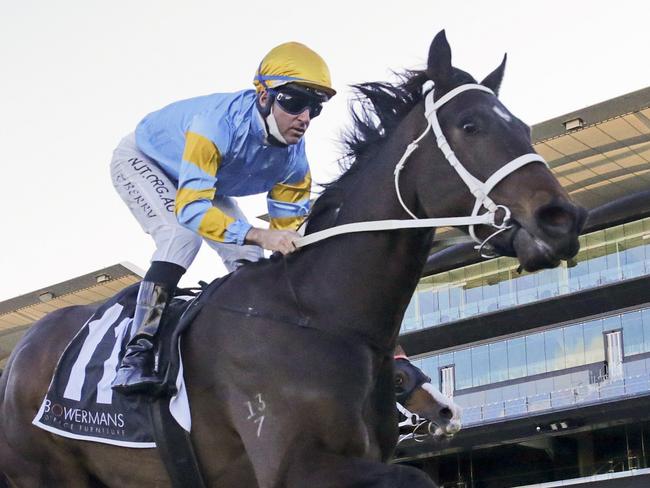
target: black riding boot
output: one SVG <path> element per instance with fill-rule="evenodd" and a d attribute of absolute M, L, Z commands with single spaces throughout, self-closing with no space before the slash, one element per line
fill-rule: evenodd
<path fill-rule="evenodd" d="M 163 381 L 162 374 L 158 369 L 156 358 L 156 341 L 159 328 L 167 306 L 173 295 L 173 289 L 167 285 L 144 280 L 141 284 L 137 299 L 134 321 L 136 328 L 136 333 L 128 345 L 112 385 L 112 389 L 123 394 L 141 393 L 154 394 L 159 394 Z"/>

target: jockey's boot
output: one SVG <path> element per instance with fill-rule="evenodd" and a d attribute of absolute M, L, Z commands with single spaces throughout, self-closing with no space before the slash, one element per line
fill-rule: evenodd
<path fill-rule="evenodd" d="M 167 306 L 173 296 L 173 289 L 167 285 L 144 280 L 141 284 L 138 295 L 134 317 L 134 324 L 137 328 L 135 334 L 128 344 L 112 385 L 113 390 L 123 394 L 141 393 L 155 395 L 162 393 L 163 373 L 158 371 L 157 356 L 157 341 L 158 331 Z"/>

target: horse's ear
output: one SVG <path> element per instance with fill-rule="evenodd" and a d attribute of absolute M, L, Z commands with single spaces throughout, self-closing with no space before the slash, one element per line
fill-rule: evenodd
<path fill-rule="evenodd" d="M 481 82 L 481 84 L 489 88 L 498 96 L 499 89 L 503 79 L 505 67 L 507 59 L 507 54 L 504 54 L 504 57 L 500 65 Z"/>
<path fill-rule="evenodd" d="M 441 30 L 435 37 L 432 42 L 430 47 L 426 72 L 428 76 L 435 84 L 439 89 L 443 89 L 447 87 L 451 81 L 453 70 L 451 62 L 451 51 L 450 46 L 446 38 L 445 30 Z"/>
<path fill-rule="evenodd" d="M 394 350 L 394 357 L 400 356 L 407 357 L 405 350 L 403 349 L 401 345 L 397 344 Z"/>

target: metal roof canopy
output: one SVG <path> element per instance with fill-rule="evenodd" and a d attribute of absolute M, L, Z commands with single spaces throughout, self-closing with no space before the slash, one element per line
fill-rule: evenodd
<path fill-rule="evenodd" d="M 30 326 L 49 312 L 72 305 L 84 305 L 96 303 L 105 300 L 124 288 L 142 279 L 143 272 L 130 263 L 120 263 L 82 276 L 4 301 L 0 303 L 0 367 L 3 367 L 11 351 L 19 339 Z"/>
<path fill-rule="evenodd" d="M 562 185 L 578 203 L 589 209 L 602 205 L 628 194 L 641 191 L 650 187 L 650 87 L 648 87 L 586 108 L 575 111 L 533 126 L 533 142 L 535 150 L 545 158 Z"/>

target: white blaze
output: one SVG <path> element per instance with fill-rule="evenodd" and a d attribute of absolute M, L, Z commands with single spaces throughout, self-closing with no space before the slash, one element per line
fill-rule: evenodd
<path fill-rule="evenodd" d="M 500 107 L 495 105 L 494 107 L 493 105 L 493 111 L 503 119 L 508 122 L 509 122 L 513 119 L 512 118 L 507 112 L 503 111 Z"/>
<path fill-rule="evenodd" d="M 452 399 L 447 397 L 444 395 L 429 383 L 423 383 L 421 386 L 422 389 L 431 395 L 435 402 L 439 404 L 441 408 L 448 407 L 452 413 L 452 417 L 446 427 L 445 432 L 447 434 L 453 434 L 457 432 L 461 429 L 461 416 L 462 410 L 460 406 L 455 403 Z"/>

